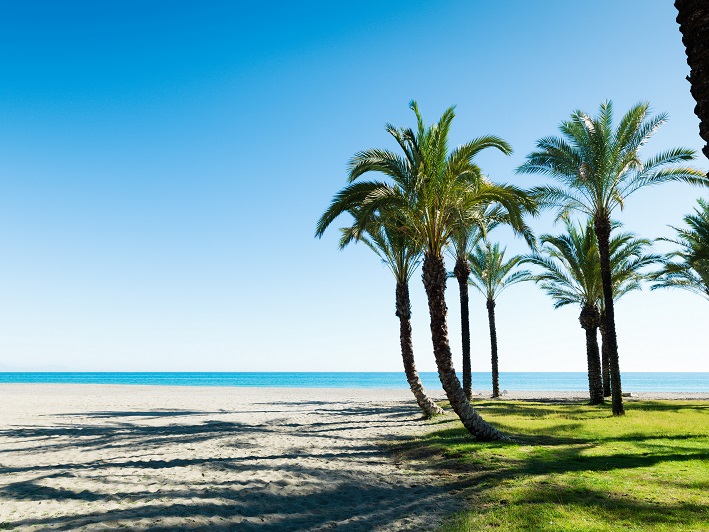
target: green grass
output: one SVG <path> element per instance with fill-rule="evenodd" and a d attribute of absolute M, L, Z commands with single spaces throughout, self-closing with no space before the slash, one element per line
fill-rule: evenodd
<path fill-rule="evenodd" d="M 596 407 L 579 404 L 481 401 L 474 404 L 484 418 L 514 438 L 514 443 L 480 443 L 474 442 L 456 418 L 430 421 L 433 432 L 396 448 L 397 455 L 412 466 L 437 471 L 442 480 L 465 494 L 467 508 L 449 520 L 442 530 L 449 531 L 485 530 L 667 530 L 709 530 L 709 402 L 626 402 L 626 417 L 613 418 L 609 405 Z"/>

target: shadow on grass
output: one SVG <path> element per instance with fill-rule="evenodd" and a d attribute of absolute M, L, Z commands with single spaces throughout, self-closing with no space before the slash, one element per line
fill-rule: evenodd
<path fill-rule="evenodd" d="M 601 525 L 612 521 L 619 527 L 648 529 L 660 524 L 678 529 L 709 529 L 709 512 L 706 493 L 709 475 L 692 476 L 703 463 L 709 473 L 709 432 L 681 433 L 681 417 L 676 417 L 678 423 L 655 426 L 641 418 L 638 431 L 616 435 L 608 430 L 597 430 L 599 417 L 612 417 L 607 406 L 597 407 L 562 404 L 553 405 L 531 403 L 487 403 L 474 405 L 498 428 L 513 438 L 512 442 L 481 443 L 472 441 L 463 427 L 439 429 L 415 441 L 397 447 L 401 459 L 409 459 L 413 467 L 434 471 L 439 470 L 466 484 L 471 506 L 452 525 L 453 530 L 475 530 L 485 528 L 548 530 L 595 528 L 580 523 L 565 528 L 559 524 L 567 514 L 600 519 Z M 645 403 L 628 406 L 629 410 L 647 411 L 651 419 L 656 415 L 681 415 L 691 410 L 691 416 L 704 415 L 704 405 Z M 594 482 L 610 485 L 628 483 L 632 488 L 630 493 L 594 487 Z M 677 492 L 662 498 L 669 488 Z M 689 472 L 687 478 L 681 479 L 682 472 Z M 552 516 L 563 517 L 556 523 Z"/>
<path fill-rule="evenodd" d="M 570 418 L 578 417 L 586 419 L 612 417 L 612 413 L 609 404 L 595 406 L 590 411 L 587 403 L 579 402 L 557 401 L 547 401 L 541 402 L 537 400 L 532 401 L 528 401 L 511 403 L 492 401 L 476 403 L 473 406 L 481 412 L 495 415 L 514 416 L 526 418 L 542 418 L 548 416 L 559 416 L 559 406 L 564 407 L 564 418 Z"/>
<path fill-rule="evenodd" d="M 610 529 L 653 530 L 660 526 L 665 530 L 703 530 L 709 516 L 705 505 L 692 502 L 679 501 L 661 504 L 651 500 L 640 500 L 620 494 L 594 489 L 583 489 L 555 485 L 549 487 L 537 486 L 518 501 L 492 500 L 483 493 L 475 498 L 480 512 L 474 517 L 484 521 L 488 528 L 524 530 L 587 530 L 608 529 L 605 525 L 610 525 Z M 470 528 L 470 515 L 461 514 L 450 523 L 450 529 L 474 530 L 479 528 Z M 564 520 L 570 514 L 577 516 L 580 522 L 564 525 Z M 484 492 L 486 488 L 478 488 L 478 492 Z"/>
<path fill-rule="evenodd" d="M 625 404 L 627 410 L 653 411 L 658 412 L 678 412 L 682 410 L 689 410 L 709 412 L 709 401 L 693 401 L 689 402 L 681 401 L 630 401 Z"/>

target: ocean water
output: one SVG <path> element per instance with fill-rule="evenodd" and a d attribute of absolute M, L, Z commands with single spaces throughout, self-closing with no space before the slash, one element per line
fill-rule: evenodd
<path fill-rule="evenodd" d="M 0 372 L 0 383 L 126 384 L 131 385 L 276 387 L 315 388 L 364 388 L 407 389 L 408 385 L 403 372 Z M 625 392 L 709 392 L 709 373 L 651 372 L 627 372 L 622 374 L 622 387 Z M 501 390 L 520 391 L 588 391 L 587 374 L 582 372 L 501 372 L 499 378 Z M 473 372 L 473 389 L 480 391 L 491 390 L 491 373 Z M 421 372 L 420 376 L 425 387 L 434 390 L 442 389 L 436 372 Z"/>

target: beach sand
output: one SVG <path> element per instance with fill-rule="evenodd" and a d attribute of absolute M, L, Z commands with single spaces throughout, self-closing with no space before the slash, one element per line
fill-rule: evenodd
<path fill-rule="evenodd" d="M 386 445 L 436 428 L 425 423 L 408 390 L 246 388 L 85 385 L 0 384 L 0 529 L 43 530 L 93 530 L 123 527 L 131 529 L 276 530 L 389 530 L 430 529 L 463 504 L 452 483 L 396 462 Z M 581 392 L 509 392 L 503 399 L 587 400 Z M 709 399 L 709 394 L 637 394 L 639 399 Z"/>
<path fill-rule="evenodd" d="M 123 527 L 131 529 L 276 530 L 389 530 L 428 529 L 460 506 L 460 500 L 430 476 L 409 470 L 394 461 L 385 445 L 421 432 L 424 425 L 408 390 L 155 387 L 99 385 L 21 385 L 0 385 L 0 529 L 43 530 L 93 530 Z"/>

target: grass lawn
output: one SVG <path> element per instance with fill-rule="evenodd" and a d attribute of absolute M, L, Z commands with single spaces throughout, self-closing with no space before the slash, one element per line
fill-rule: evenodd
<path fill-rule="evenodd" d="M 464 492 L 468 507 L 443 526 L 445 531 L 482 530 L 687 530 L 709 531 L 709 401 L 626 402 L 626 417 L 613 418 L 609 405 L 593 407 L 576 403 L 556 403 L 489 401 L 475 401 L 474 405 L 485 419 L 515 439 L 515 443 L 480 443 L 473 441 L 458 420 L 449 415 L 430 422 L 433 432 L 396 448 L 396 453 L 413 468 L 435 469 L 445 481 Z"/>

